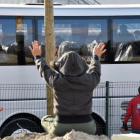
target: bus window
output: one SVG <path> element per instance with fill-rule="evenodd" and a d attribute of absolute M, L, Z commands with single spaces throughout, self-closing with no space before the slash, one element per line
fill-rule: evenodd
<path fill-rule="evenodd" d="M 29 49 L 29 45 L 30 47 L 31 43 L 34 39 L 32 38 L 34 38 L 33 25 L 33 21 L 34 21 L 32 17 L 16 17 L 16 38 L 17 46 L 16 50 L 17 56 L 18 65 L 34 64 L 33 62 L 33 58 L 31 53 Z"/>
<path fill-rule="evenodd" d="M 35 23 L 36 35 L 35 34 L 36 38 L 41 46 L 42 48 L 42 57 L 45 57 L 45 30 L 44 21 L 44 17 L 36 17 L 35 20 L 36 25 Z"/>
<path fill-rule="evenodd" d="M 110 47 L 109 46 L 108 27 L 108 19 L 106 18 L 96 18 L 98 19 L 91 17 L 54 17 L 54 38 L 55 42 L 54 45 L 56 52 L 55 50 L 55 55 L 60 57 L 66 50 L 68 51 L 72 50 L 78 52 L 81 56 L 85 58 L 88 63 L 90 63 L 91 59 L 92 51 L 95 45 L 100 44 L 98 43 L 103 42 L 106 44 L 106 48 Z M 44 18 L 42 17 L 38 17 L 34 18 L 36 19 L 35 23 L 36 23 L 35 27 L 36 31 L 36 39 L 38 40 L 42 47 L 42 55 L 44 58 L 45 54 L 45 35 L 44 22 Z M 107 53 L 100 58 L 100 62 L 101 61 L 107 64 L 109 55 L 108 54 L 109 50 Z M 71 49 L 63 49 L 63 46 L 66 46 Z M 56 57 L 55 57 L 56 59 L 58 58 Z M 62 49 L 57 49 L 60 48 Z"/>
<path fill-rule="evenodd" d="M 0 65 L 18 64 L 17 63 L 17 62 L 15 54 L 16 39 L 15 26 L 15 17 L 0 17 Z"/>
<path fill-rule="evenodd" d="M 108 48 L 109 44 L 107 43 L 109 42 L 108 35 L 108 22 L 107 18 L 96 18 L 98 19 L 91 17 L 55 17 L 54 24 L 54 33 L 55 37 L 58 36 L 62 40 L 63 37 L 63 42 L 56 47 L 58 47 L 59 57 L 66 51 L 74 50 L 74 51 L 78 52 L 81 56 L 85 58 L 88 63 L 90 63 L 91 59 L 91 57 L 94 46 L 102 42 L 103 42 L 106 44 L 106 48 Z M 103 55 L 100 59 L 100 61 L 105 62 L 105 63 L 108 62 L 108 56 L 110 55 Z M 67 49 L 63 49 L 65 45 Z"/>
<path fill-rule="evenodd" d="M 140 62 L 140 37 L 140 19 L 136 17 L 137 18 L 131 17 L 133 18 L 122 17 L 124 18 L 119 18 L 115 17 L 117 18 L 113 18 L 112 23 L 113 27 L 112 25 L 112 42 L 113 49 L 112 47 L 113 53 L 113 57 L 115 62 L 121 61 L 132 62 Z"/>
<path fill-rule="evenodd" d="M 33 58 L 30 51 L 28 47 L 30 45 L 33 40 L 33 18 L 29 17 L 24 17 L 18 16 L 20 17 L 0 17 L 0 64 L 3 65 L 19 65 L 34 64 L 33 62 Z"/>

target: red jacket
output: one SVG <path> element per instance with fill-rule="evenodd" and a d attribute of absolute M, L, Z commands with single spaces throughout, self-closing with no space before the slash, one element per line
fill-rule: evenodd
<path fill-rule="evenodd" d="M 131 116 L 132 116 L 132 120 L 131 127 L 134 129 L 140 129 L 140 94 L 138 94 L 137 97 L 136 97 L 132 99 L 131 100 L 128 105 L 126 112 L 125 119 L 124 120 L 124 124 L 127 124 L 128 121 Z"/>

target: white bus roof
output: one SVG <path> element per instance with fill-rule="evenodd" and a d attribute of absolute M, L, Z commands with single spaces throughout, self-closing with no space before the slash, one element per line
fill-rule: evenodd
<path fill-rule="evenodd" d="M 54 6 L 54 16 L 125 16 L 136 15 L 140 15 L 140 4 L 133 4 L 129 5 L 64 5 Z M 0 4 L 0 15 L 3 16 L 40 16 L 44 16 L 44 6 L 38 5 L 34 5 L 12 4 Z"/>

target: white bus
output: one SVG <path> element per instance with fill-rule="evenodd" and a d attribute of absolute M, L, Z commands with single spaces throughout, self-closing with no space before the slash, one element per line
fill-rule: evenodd
<path fill-rule="evenodd" d="M 23 85 L 23 89 L 31 84 L 37 85 L 44 84 L 37 70 L 28 47 L 33 40 L 38 40 L 44 50 L 45 46 L 44 35 L 44 5 L 5 5 L 1 4 L 0 7 L 0 79 L 1 77 L 0 84 L 2 85 L 6 84 L 7 89 L 0 91 L 0 104 L 4 109 L 0 113 L 0 133 L 2 137 L 7 135 L 6 131 L 8 130 L 8 135 L 12 135 L 17 132 L 18 127 L 11 127 L 16 122 L 22 119 L 22 124 L 31 124 L 29 127 L 23 126 L 26 130 L 33 131 L 36 124 L 39 128 L 35 131 L 42 131 L 40 125 L 40 120 L 46 113 L 46 91 L 40 91 L 39 96 L 36 89 L 35 94 L 29 92 L 23 95 L 21 90 L 18 91 L 22 94 L 18 95 L 18 93 L 14 94 L 9 86 L 13 84 L 19 84 Z M 139 81 L 140 73 L 139 74 L 140 64 L 140 48 L 139 44 L 140 36 L 140 5 L 92 5 L 88 6 L 84 5 L 80 6 L 74 5 L 59 5 L 54 7 L 54 35 L 63 38 L 63 41 L 72 41 L 77 43 L 85 54 L 89 55 L 94 42 L 105 42 L 107 51 L 105 55 L 100 58 L 102 65 L 102 71 L 101 82 L 110 81 Z M 92 109 L 94 118 L 100 129 L 99 133 L 103 133 L 106 131 L 102 128 L 106 125 L 105 112 L 105 99 L 93 99 L 93 105 Z M 115 104 L 122 102 L 126 100 L 124 99 L 119 99 L 118 103 L 116 99 L 113 99 Z M 102 108 L 95 107 L 98 103 Z M 84 45 L 86 49 L 82 49 Z M 115 133 L 119 133 L 119 129 L 118 131 Z M 26 107 L 22 106 L 26 105 Z"/>

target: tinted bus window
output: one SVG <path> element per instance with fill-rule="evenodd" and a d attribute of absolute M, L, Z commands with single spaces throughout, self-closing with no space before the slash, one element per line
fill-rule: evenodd
<path fill-rule="evenodd" d="M 15 64 L 17 63 L 16 56 L 15 58 L 16 54 L 15 50 L 16 42 L 16 28 L 15 17 L 0 17 L 0 63 L 1 65 L 10 64 Z"/>
<path fill-rule="evenodd" d="M 109 42 L 108 35 L 108 22 L 107 18 L 103 18 L 83 17 L 54 17 L 54 28 L 55 46 L 55 57 L 56 59 L 60 57 L 64 53 L 71 50 L 75 51 L 85 58 L 88 63 L 90 63 L 91 59 L 92 51 L 95 45 L 96 45 L 101 42 L 102 42 L 106 43 L 106 47 L 108 47 L 108 40 Z M 45 39 L 44 19 L 43 17 L 39 17 L 37 18 L 36 19 L 36 31 L 37 29 L 36 37 L 39 42 L 42 46 L 42 56 L 46 55 L 45 54 L 45 43 L 44 39 Z M 104 62 L 108 62 L 108 55 L 105 55 L 100 58 L 100 61 Z M 63 47 L 64 45 L 65 47 L 65 48 Z"/>
<path fill-rule="evenodd" d="M 60 57 L 64 52 L 68 51 L 73 50 L 77 52 L 83 57 L 85 58 L 87 62 L 90 62 L 92 53 L 94 47 L 101 42 L 105 42 L 107 48 L 109 44 L 108 43 L 109 39 L 108 38 L 108 22 L 107 18 L 102 18 L 84 17 L 55 17 L 54 27 L 55 41 L 55 47 L 59 49 L 58 57 Z M 108 55 L 103 55 L 100 59 L 100 61 L 105 62 L 109 61 L 108 60 Z M 65 49 L 64 47 L 65 45 Z"/>
<path fill-rule="evenodd" d="M 0 55 L 0 64 L 3 65 L 19 65 L 34 64 L 33 62 L 33 58 L 30 51 L 28 47 L 31 43 L 33 40 L 33 18 L 29 17 L 0 17 Z"/>
<path fill-rule="evenodd" d="M 112 42 L 113 50 L 113 58 L 115 62 L 121 61 L 132 62 L 140 62 L 140 28 L 140 18 L 136 17 L 136 18 L 134 17 L 130 18 L 126 17 L 123 17 L 119 18 L 113 18 L 112 23 L 113 21 L 112 27 L 113 31 L 112 34 L 113 44 Z"/>
<path fill-rule="evenodd" d="M 18 65 L 21 65 L 34 64 L 32 55 L 29 49 L 29 47 L 31 44 L 31 43 L 34 39 L 34 29 L 33 31 L 34 23 L 33 25 L 34 19 L 31 17 L 16 17 L 16 38 L 17 46 L 16 50 L 17 56 L 17 61 Z"/>
<path fill-rule="evenodd" d="M 44 21 L 44 17 L 36 17 L 35 22 L 36 24 L 35 25 L 36 31 L 36 35 L 35 36 L 37 40 L 38 40 L 40 45 L 41 45 L 42 49 L 42 57 L 45 57 L 45 30 Z"/>

